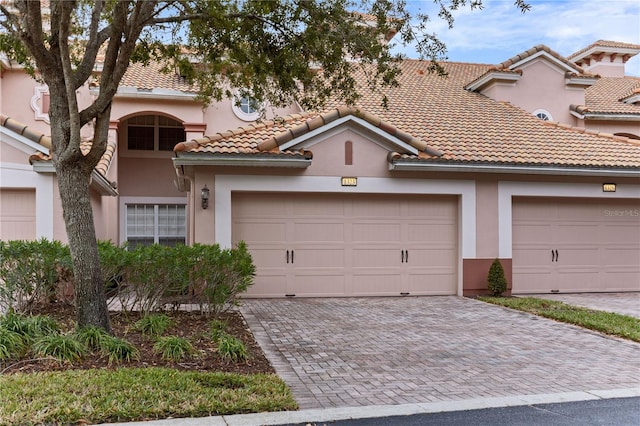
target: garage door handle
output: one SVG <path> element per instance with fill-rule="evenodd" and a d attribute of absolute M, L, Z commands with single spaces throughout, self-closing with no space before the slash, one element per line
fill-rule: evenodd
<path fill-rule="evenodd" d="M 401 250 L 401 263 L 405 263 L 405 251 L 403 250 Z"/>
<path fill-rule="evenodd" d="M 408 263 L 408 250 L 406 250 L 405 253 L 405 263 Z"/>
<path fill-rule="evenodd" d="M 293 265 L 294 261 L 294 250 L 291 250 L 291 262 Z"/>
<path fill-rule="evenodd" d="M 286 253 L 286 261 L 288 265 L 289 262 L 289 250 L 287 250 Z"/>
<path fill-rule="evenodd" d="M 557 248 L 555 251 L 555 259 L 557 263 L 559 258 L 558 252 Z"/>

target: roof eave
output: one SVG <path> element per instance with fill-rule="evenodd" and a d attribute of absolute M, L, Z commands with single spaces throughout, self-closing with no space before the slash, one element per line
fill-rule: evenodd
<path fill-rule="evenodd" d="M 607 121 L 623 121 L 640 122 L 640 115 L 638 114 L 609 113 L 604 113 L 590 112 L 580 113 L 576 111 L 571 110 L 570 114 L 582 120 Z"/>
<path fill-rule="evenodd" d="M 486 74 L 478 79 L 465 86 L 465 89 L 474 92 L 483 89 L 489 85 L 495 82 L 502 82 L 515 83 L 520 79 L 521 75 L 513 72 L 491 71 Z"/>
<path fill-rule="evenodd" d="M 589 87 L 596 83 L 599 79 L 597 78 L 590 78 L 580 77 L 582 78 L 575 77 L 571 77 L 569 78 L 565 78 L 565 83 L 566 85 L 575 86 L 582 86 Z"/>
<path fill-rule="evenodd" d="M 221 166 L 244 167 L 266 167 L 289 168 L 306 168 L 311 165 L 312 160 L 308 158 L 289 158 L 268 156 L 250 155 L 252 156 L 242 155 L 233 156 L 231 155 L 210 155 L 199 153 L 192 153 L 191 155 L 187 154 L 180 154 L 172 159 L 174 167 L 183 166 Z"/>
<path fill-rule="evenodd" d="M 600 168 L 578 167 L 554 166 L 516 165 L 484 164 L 477 163 L 451 164 L 395 160 L 389 164 L 389 169 L 397 171 L 427 171 L 450 172 L 479 173 L 493 173 L 549 175 L 580 176 L 634 177 L 640 177 L 640 168 L 632 168 L 628 169 L 618 168 Z"/>
<path fill-rule="evenodd" d="M 167 100 L 190 101 L 195 101 L 198 95 L 193 93 L 176 90 L 159 88 L 155 88 L 151 90 L 143 90 L 133 87 L 119 87 L 115 97 L 118 98 L 129 98 Z M 95 95 L 99 95 L 99 87 L 90 88 L 90 92 Z"/>
<path fill-rule="evenodd" d="M 101 195 L 116 196 L 118 195 L 118 191 L 106 178 L 106 177 L 101 174 L 94 169 L 91 175 L 91 186 L 95 188 Z"/>

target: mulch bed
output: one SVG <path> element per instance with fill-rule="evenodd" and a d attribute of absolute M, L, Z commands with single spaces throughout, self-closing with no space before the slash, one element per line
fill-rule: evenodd
<path fill-rule="evenodd" d="M 71 364 L 48 359 L 40 360 L 28 359 L 15 362 L 2 366 L 3 374 L 22 372 L 50 371 L 76 369 L 103 369 L 123 367 L 160 367 L 205 372 L 227 372 L 249 374 L 275 372 L 251 333 L 239 311 L 222 314 L 218 319 L 227 321 L 227 332 L 243 341 L 249 354 L 247 361 L 233 362 L 222 359 L 217 352 L 217 346 L 210 336 L 210 324 L 213 318 L 195 312 L 169 311 L 165 313 L 172 319 L 174 324 L 164 335 L 169 336 L 178 336 L 186 338 L 191 342 L 199 356 L 179 362 L 175 362 L 162 359 L 160 355 L 153 353 L 154 340 L 135 330 L 133 324 L 142 317 L 139 313 L 111 312 L 111 322 L 114 335 L 124 339 L 135 346 L 139 351 L 139 360 L 109 365 L 107 358 L 96 354 L 88 354 L 82 359 Z M 61 304 L 56 304 L 33 313 L 49 315 L 60 323 L 64 331 L 73 329 L 75 325 L 75 312 L 73 307 Z"/>

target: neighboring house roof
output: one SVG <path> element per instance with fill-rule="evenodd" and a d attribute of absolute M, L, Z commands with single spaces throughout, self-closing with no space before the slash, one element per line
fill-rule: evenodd
<path fill-rule="evenodd" d="M 617 53 L 628 54 L 632 56 L 636 54 L 640 51 L 640 45 L 615 41 L 599 40 L 590 45 L 568 56 L 567 59 L 576 62 L 578 62 L 585 58 L 602 53 Z"/>
<path fill-rule="evenodd" d="M 176 72 L 169 72 L 163 71 L 163 65 L 157 62 L 151 62 L 146 66 L 140 63 L 131 63 L 124 75 L 120 83 L 119 87 L 132 87 L 137 89 L 150 91 L 157 88 L 161 88 L 186 93 L 197 93 L 198 89 L 196 86 L 189 84 L 187 80 Z"/>
<path fill-rule="evenodd" d="M 21 137 L 42 146 L 43 149 L 29 156 L 29 161 L 32 165 L 39 162 L 50 163 L 51 159 L 50 151 L 51 147 L 51 137 L 43 134 L 24 124 L 5 115 L 0 114 L 0 125 Z M 107 178 L 107 174 L 116 150 L 116 142 L 109 138 L 105 152 L 94 169 L 92 175 L 97 181 L 100 191 L 105 194 L 112 195 L 117 195 L 116 186 L 115 182 L 109 182 Z M 83 140 L 80 147 L 83 154 L 85 155 L 90 151 L 92 144 L 92 140 Z"/>
<path fill-rule="evenodd" d="M 575 112 L 588 118 L 599 118 L 604 119 L 616 116 L 626 116 L 630 119 L 640 121 L 640 105 L 632 103 L 625 102 L 631 98 L 640 91 L 640 77 L 602 77 L 593 85 L 585 90 L 585 105 L 571 105 L 570 109 Z"/>
<path fill-rule="evenodd" d="M 556 52 L 545 45 L 541 44 L 514 56 L 507 60 L 497 65 L 496 68 L 504 70 L 508 69 L 511 70 L 516 68 L 521 64 L 539 56 L 545 56 L 555 61 L 566 69 L 566 71 L 572 72 L 578 74 L 585 74 L 584 70 L 582 68 Z"/>
<path fill-rule="evenodd" d="M 357 103 L 357 109 L 345 110 L 338 104 L 328 106 L 329 110 L 334 109 L 367 118 L 368 122 L 380 122 L 379 127 L 392 135 L 399 129 L 398 134 L 411 145 L 419 144 L 430 149 L 428 155 L 418 155 L 407 152 L 398 152 L 389 156 L 392 165 L 399 162 L 412 162 L 426 164 L 479 164 L 601 169 L 640 169 L 640 145 L 625 138 L 543 121 L 508 103 L 497 102 L 480 94 L 465 90 L 463 86 L 487 70 L 487 65 L 460 63 L 443 63 L 447 76 L 443 77 L 428 72 L 429 62 L 406 59 L 401 65 L 400 86 L 387 91 L 388 109 L 382 108 L 379 95 L 363 90 L 362 97 Z M 242 128 L 226 134 L 219 134 L 207 140 L 200 139 L 176 146 L 176 154 L 206 152 L 213 155 L 225 155 L 224 150 L 229 153 L 257 155 L 262 147 L 270 152 L 287 140 L 289 146 L 306 131 L 317 127 L 318 114 L 284 119 L 280 125 L 266 125 L 258 129 Z M 295 155 L 286 149 L 279 155 Z M 358 73 L 359 80 L 365 82 L 363 73 Z"/>

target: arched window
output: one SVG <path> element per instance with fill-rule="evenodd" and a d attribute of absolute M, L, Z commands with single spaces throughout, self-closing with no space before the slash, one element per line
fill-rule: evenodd
<path fill-rule="evenodd" d="M 128 150 L 154 151 L 172 151 L 177 143 L 185 141 L 186 135 L 183 125 L 178 121 L 168 117 L 159 115 L 141 115 L 127 119 L 127 146 Z"/>
<path fill-rule="evenodd" d="M 553 121 L 551 114 L 547 111 L 543 109 L 538 109 L 533 112 L 533 115 L 544 121 Z"/>
<path fill-rule="evenodd" d="M 245 95 L 245 97 L 239 94 L 231 100 L 232 109 L 235 115 L 240 119 L 244 121 L 255 121 L 259 119 L 262 113 L 262 104 L 257 101 L 249 96 Z"/>

